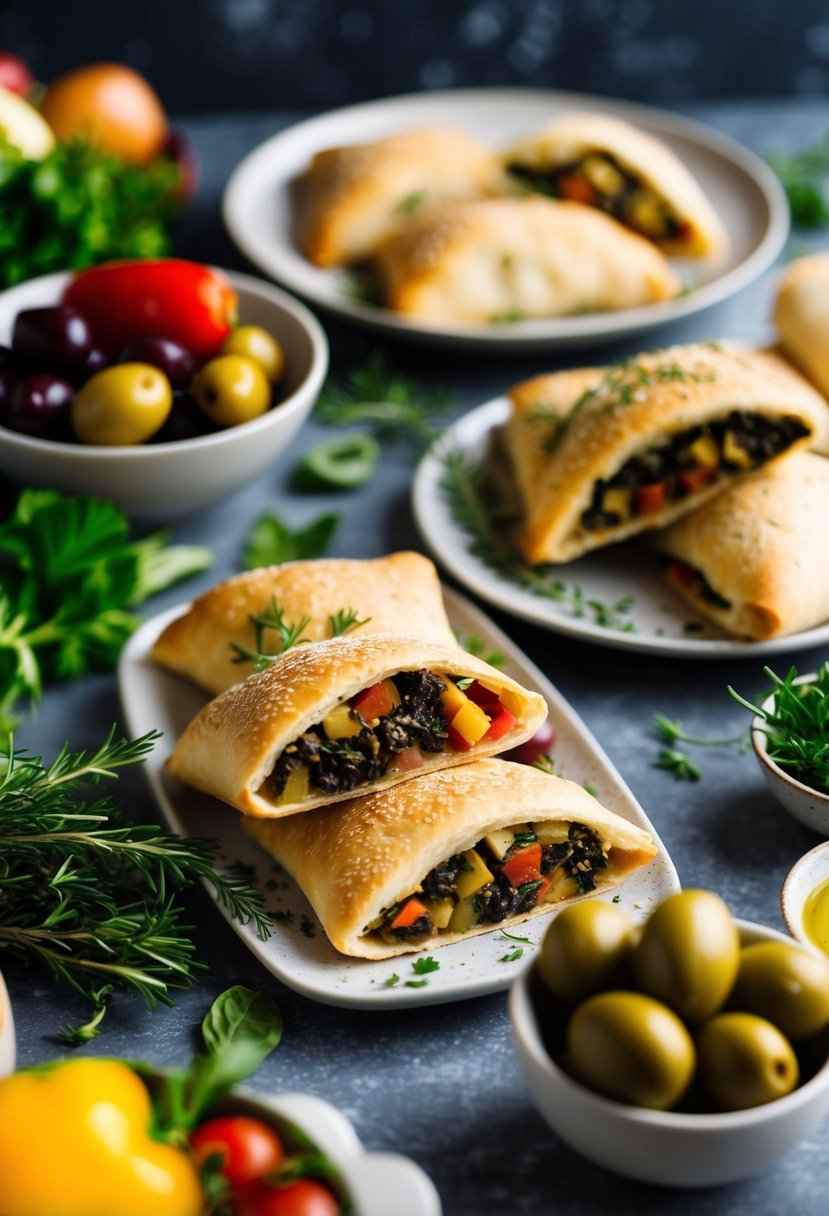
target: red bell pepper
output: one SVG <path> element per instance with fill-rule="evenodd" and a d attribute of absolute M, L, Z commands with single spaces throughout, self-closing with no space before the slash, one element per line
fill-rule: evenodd
<path fill-rule="evenodd" d="M 516 719 L 511 713 L 502 707 L 495 712 L 485 738 L 490 741 L 497 741 L 515 727 Z"/>
<path fill-rule="evenodd" d="M 141 337 L 160 336 L 179 343 L 201 361 L 216 355 L 236 320 L 237 297 L 227 278 L 220 272 L 199 264 L 182 260 L 167 259 L 155 261 L 131 261 L 115 262 L 80 271 L 64 290 L 62 302 L 75 308 L 85 317 L 91 328 L 95 343 L 113 355 Z"/>
<path fill-rule="evenodd" d="M 428 915 L 428 907 L 415 897 L 410 897 L 402 906 L 391 922 L 390 929 L 408 928 L 424 915 Z"/>
<path fill-rule="evenodd" d="M 350 702 L 351 706 L 367 723 L 390 714 L 394 706 L 383 680 L 358 693 Z"/>
<path fill-rule="evenodd" d="M 586 205 L 597 205 L 597 193 L 593 186 L 584 178 L 576 174 L 568 174 L 561 177 L 559 181 L 559 192 L 563 198 Z"/>
<path fill-rule="evenodd" d="M 659 482 L 639 486 L 634 492 L 635 507 L 638 514 L 649 514 L 658 511 L 664 504 L 667 493 L 667 484 L 664 480 Z"/>
<path fill-rule="evenodd" d="M 687 493 L 695 492 L 711 484 L 716 478 L 716 470 L 705 466 L 696 466 L 691 468 L 680 470 L 677 476 L 678 485 Z"/>
<path fill-rule="evenodd" d="M 466 696 L 489 714 L 496 710 L 500 705 L 500 699 L 498 693 L 486 687 L 476 680 L 466 690 Z"/>
<path fill-rule="evenodd" d="M 513 888 L 517 888 L 526 883 L 536 881 L 541 878 L 540 868 L 542 859 L 542 847 L 540 843 L 534 843 L 513 854 L 504 864 L 501 872 Z"/>
<path fill-rule="evenodd" d="M 672 561 L 667 568 L 667 573 L 670 579 L 679 585 L 685 587 L 690 586 L 695 580 L 697 576 L 693 568 L 679 561 Z"/>

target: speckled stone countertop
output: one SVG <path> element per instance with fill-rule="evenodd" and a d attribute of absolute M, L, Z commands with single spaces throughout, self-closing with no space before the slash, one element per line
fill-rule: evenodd
<path fill-rule="evenodd" d="M 343 1109 L 369 1149 L 407 1152 L 426 1169 L 438 1187 L 446 1216 L 584 1216 L 598 1212 L 623 1216 L 810 1216 L 826 1212 L 829 1168 L 825 1126 L 774 1169 L 746 1183 L 704 1192 L 659 1190 L 617 1179 L 577 1157 L 552 1135 L 535 1111 L 520 1079 L 503 993 L 443 1006 L 379 1013 L 343 1010 L 315 1004 L 281 985 L 249 954 L 200 890 L 189 898 L 199 956 L 208 964 L 193 988 L 176 996 L 176 1007 L 149 1014 L 137 999 L 117 998 L 106 1018 L 104 1033 L 84 1051 L 175 1063 L 190 1057 L 196 1027 L 212 998 L 233 982 L 263 990 L 279 1003 L 285 1019 L 284 1041 L 251 1082 L 260 1091 L 299 1090 L 316 1093 Z M 789 866 L 818 839 L 787 816 L 768 795 L 752 755 L 714 748 L 702 754 L 703 780 L 684 784 L 653 766 L 659 748 L 651 726 L 655 710 L 680 718 L 693 732 L 724 737 L 746 726 L 746 714 L 725 695 L 728 682 L 751 694 L 764 686 L 760 659 L 729 662 L 668 660 L 585 645 L 493 613 L 494 618 L 547 673 L 597 737 L 651 818 L 678 868 L 682 884 L 717 889 L 739 916 L 780 927 L 779 889 Z M 399 547 L 420 547 L 407 500 L 412 466 L 403 453 L 389 448 L 375 482 L 352 495 L 291 496 L 288 475 L 303 451 L 330 433 L 311 421 L 282 460 L 232 499 L 174 528 L 175 541 L 208 544 L 215 552 L 215 567 L 187 586 L 157 598 L 150 611 L 157 612 L 240 568 L 242 541 L 261 512 L 269 507 L 296 525 L 332 508 L 344 514 L 333 552 L 345 556 L 373 556 Z M 204 170 L 199 196 L 176 238 L 180 254 L 247 270 L 223 231 L 219 209 L 220 189 L 239 158 L 292 117 L 283 115 L 203 119 L 188 124 Z M 121 715 L 115 677 L 104 675 L 47 691 L 35 721 L 19 731 L 18 743 L 50 758 L 68 737 L 74 748 L 92 747 Z M 827 109 L 815 102 L 697 105 L 688 110 L 760 151 L 798 147 L 824 133 Z M 489 399 L 517 379 L 546 369 L 543 357 L 508 360 L 438 354 L 400 346 L 389 351 L 396 364 L 427 383 L 449 385 L 462 409 Z M 5 967 L 17 1020 L 20 1064 L 53 1058 L 63 1051 L 49 1036 L 84 1012 L 80 1003 L 59 993 L 39 974 Z M 660 343 L 724 336 L 766 339 L 774 272 L 726 304 L 660 334 Z M 342 371 L 363 358 L 371 339 L 323 318 L 331 340 L 333 369 Z M 144 819 L 156 814 L 139 772 L 125 771 L 117 785 L 130 815 Z M 813 670 L 825 655 L 807 651 L 791 656 L 801 671 Z M 776 658 L 777 669 L 787 668 L 788 655 Z"/>

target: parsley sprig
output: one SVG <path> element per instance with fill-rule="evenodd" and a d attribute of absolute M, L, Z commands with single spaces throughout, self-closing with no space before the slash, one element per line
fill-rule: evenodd
<path fill-rule="evenodd" d="M 452 405 L 451 396 L 443 390 L 427 390 L 415 380 L 392 368 L 382 350 L 374 350 L 363 363 L 349 371 L 342 385 L 326 383 L 314 412 L 325 423 L 339 427 L 358 423 L 367 426 L 378 440 L 392 442 L 405 437 L 420 446 L 432 441 L 439 432 L 435 419 Z"/>
<path fill-rule="evenodd" d="M 48 766 L 40 758 L 12 749 L 0 762 L 0 951 L 47 969 L 56 981 L 67 985 L 92 1002 L 92 1015 L 87 1024 L 65 1034 L 74 1043 L 94 1037 L 112 993 L 118 988 L 140 994 L 152 1010 L 160 1003 L 171 1005 L 170 989 L 189 987 L 198 967 L 176 892 L 201 877 L 211 884 L 219 903 L 241 923 L 254 922 L 263 941 L 271 932 L 259 894 L 233 868 L 216 869 L 218 845 L 213 841 L 161 832 L 156 825 L 121 824 L 115 805 L 108 797 L 89 798 L 90 788 L 116 776 L 119 769 L 142 762 L 160 735 L 155 731 L 133 741 L 116 737 L 114 728 L 96 751 L 71 752 L 67 745 Z"/>
<path fill-rule="evenodd" d="M 728 691 L 732 698 L 753 714 L 763 719 L 767 740 L 767 753 L 770 759 L 802 783 L 822 793 L 829 793 L 829 661 L 824 661 L 812 682 L 796 683 L 797 669 L 792 665 L 784 679 L 777 676 L 769 667 L 763 667 L 764 674 L 772 683 L 772 707 L 766 709 L 747 700 L 729 686 Z"/>
<path fill-rule="evenodd" d="M 791 155 L 771 154 L 767 156 L 768 162 L 780 179 L 789 203 L 793 224 L 802 228 L 820 228 L 829 223 L 829 194 L 826 189 L 829 178 L 829 132 L 812 145 Z"/>
<path fill-rule="evenodd" d="M 749 744 L 748 733 L 744 731 L 736 736 L 725 738 L 714 738 L 695 736 L 685 732 L 680 719 L 671 719 L 660 713 L 655 713 L 654 721 L 657 737 L 670 745 L 681 743 L 697 747 L 737 747 L 743 752 Z M 702 776 L 702 768 L 690 759 L 686 752 L 672 746 L 660 750 L 654 766 L 672 772 L 676 780 L 699 781 Z"/>
<path fill-rule="evenodd" d="M 245 543 L 243 558 L 246 570 L 298 560 L 316 558 L 327 552 L 341 519 L 339 513 L 326 513 L 316 518 L 303 528 L 294 530 L 272 512 L 266 512 L 256 521 Z"/>
<path fill-rule="evenodd" d="M 110 503 L 83 497 L 66 498 L 52 490 L 27 490 L 22 493 L 11 515 L 0 527 L 0 740 L 14 727 L 18 703 L 26 697 L 35 703 L 40 697 L 44 680 L 76 678 L 91 670 L 112 668 L 125 641 L 140 622 L 130 609 L 174 582 L 208 567 L 212 559 L 208 549 L 166 545 L 166 531 L 136 542 L 128 540 L 128 519 Z"/>

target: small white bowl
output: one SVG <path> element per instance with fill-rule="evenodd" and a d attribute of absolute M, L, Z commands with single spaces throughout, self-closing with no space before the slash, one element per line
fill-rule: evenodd
<path fill-rule="evenodd" d="M 769 756 L 767 751 L 768 737 L 763 718 L 758 715 L 753 718 L 751 728 L 751 740 L 763 776 L 770 790 L 780 804 L 798 821 L 825 837 L 829 836 L 829 794 L 822 793 L 800 782 L 775 763 Z M 809 673 L 796 678 L 795 685 L 813 682 L 817 677 L 817 673 Z M 761 703 L 765 711 L 773 708 L 773 693 Z"/>
<path fill-rule="evenodd" d="M 755 1108 L 726 1113 L 696 1114 L 656 1111 L 613 1101 L 586 1088 L 556 1065 L 546 1050 L 531 995 L 531 969 L 526 969 L 511 987 L 509 1006 L 513 1032 L 528 1089 L 539 1111 L 561 1140 L 592 1161 L 620 1175 L 653 1184 L 684 1187 L 700 1187 L 729 1183 L 760 1172 L 791 1149 L 815 1128 L 829 1109 L 829 1058 L 811 1078 L 788 1096 Z M 791 941 L 785 935 L 756 924 L 737 920 L 743 945 L 769 940 Z"/>
<path fill-rule="evenodd" d="M 109 499 L 134 518 L 165 519 L 192 513 L 231 494 L 257 476 L 286 448 L 312 409 L 328 368 L 328 344 L 322 327 L 306 307 L 281 290 L 246 274 L 226 272 L 238 295 L 240 322 L 261 325 L 279 341 L 286 355 L 286 375 L 278 390 L 280 401 L 263 416 L 251 422 L 199 437 L 175 442 L 122 447 L 77 445 L 37 439 L 0 427 L 0 472 L 25 485 L 44 485 L 64 491 Z M 57 304 L 70 275 L 62 272 L 30 280 L 0 294 L 0 344 L 9 344 L 15 316 L 23 309 Z"/>
<path fill-rule="evenodd" d="M 15 1032 L 10 999 L 1 974 L 0 975 L 0 1079 L 11 1074 L 15 1070 L 16 1054 Z"/>
<path fill-rule="evenodd" d="M 342 1113 L 319 1097 L 300 1093 L 289 1093 L 271 1096 L 259 1094 L 248 1088 L 238 1088 L 210 1113 L 246 1114 L 271 1123 L 278 1132 L 295 1128 L 314 1144 L 336 1167 L 352 1202 L 355 1216 L 441 1216 L 441 1203 L 433 1183 L 420 1167 L 407 1157 L 394 1153 L 365 1151 L 352 1125 Z"/>
<path fill-rule="evenodd" d="M 805 931 L 803 919 L 804 907 L 811 892 L 822 883 L 829 881 L 829 840 L 809 851 L 794 864 L 785 878 L 781 891 L 781 908 L 784 921 L 791 935 L 799 941 L 812 947 L 816 945 Z"/>

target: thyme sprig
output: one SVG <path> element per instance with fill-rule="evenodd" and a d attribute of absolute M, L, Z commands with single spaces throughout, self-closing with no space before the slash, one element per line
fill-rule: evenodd
<path fill-rule="evenodd" d="M 112 993 L 119 988 L 140 994 L 150 1008 L 171 1003 L 170 989 L 189 987 L 198 967 L 176 892 L 201 877 L 212 885 L 218 902 L 241 923 L 254 922 L 263 940 L 271 933 L 260 895 L 234 869 L 217 870 L 218 844 L 213 841 L 161 832 L 156 825 L 120 824 L 114 804 L 106 797 L 90 800 L 84 791 L 116 776 L 119 769 L 142 762 L 160 735 L 155 731 L 133 741 L 116 737 L 114 727 L 97 751 L 71 752 L 66 745 L 48 767 L 40 758 L 12 749 L 0 761 L 0 949 L 25 962 L 40 964 L 59 982 L 70 987 L 92 1002 L 92 1016 L 84 1026 L 64 1032 L 71 1042 L 82 1041 L 95 1036 Z"/>
<path fill-rule="evenodd" d="M 255 672 L 262 671 L 278 656 L 294 646 L 307 644 L 312 640 L 302 635 L 313 618 L 309 615 L 304 616 L 297 622 L 290 622 L 285 619 L 285 611 L 272 594 L 266 608 L 262 613 L 248 615 L 248 619 L 255 629 L 255 644 L 253 648 L 235 642 L 229 643 L 234 655 L 232 663 L 253 662 Z M 330 637 L 342 636 L 369 622 L 371 618 L 360 619 L 357 610 L 349 607 L 335 610 L 328 618 L 330 629 Z M 278 636 L 278 649 L 267 649 L 266 634 L 274 631 Z"/>
<path fill-rule="evenodd" d="M 661 749 L 653 765 L 672 772 L 676 780 L 699 781 L 702 776 L 702 768 L 691 760 L 687 753 L 671 745 L 678 743 L 699 747 L 737 747 L 740 752 L 745 751 L 750 744 L 748 733 L 744 731 L 735 736 L 724 738 L 713 738 L 691 735 L 684 730 L 682 723 L 679 719 L 671 719 L 658 712 L 653 715 L 655 731 L 658 738 L 672 746 Z"/>
<path fill-rule="evenodd" d="M 771 760 L 804 784 L 823 793 L 829 792 L 829 661 L 825 661 L 812 681 L 797 683 L 797 670 L 793 665 L 782 679 L 766 666 L 762 669 L 772 684 L 772 707 L 768 709 L 750 702 L 729 686 L 728 695 L 753 714 L 763 719 L 767 742 L 767 754 Z"/>
<path fill-rule="evenodd" d="M 358 423 L 368 426 L 378 440 L 391 442 L 406 438 L 421 446 L 432 441 L 440 431 L 434 422 L 435 416 L 448 409 L 453 402 L 446 390 L 427 390 L 415 380 L 393 369 L 381 350 L 375 349 L 360 366 L 353 368 L 347 375 L 342 386 L 329 382 L 324 387 L 314 412 L 322 422 L 340 427 Z"/>
<path fill-rule="evenodd" d="M 594 623 L 601 627 L 626 632 L 635 632 L 635 624 L 629 615 L 634 603 L 633 597 L 625 596 L 611 606 L 595 599 L 587 599 L 579 585 L 568 586 L 563 581 L 548 574 L 544 568 L 530 565 L 512 548 L 505 537 L 505 527 L 515 520 L 505 511 L 494 485 L 484 470 L 456 448 L 447 447 L 441 454 L 444 470 L 440 485 L 455 521 L 469 536 L 469 551 L 500 577 L 540 597 L 563 604 L 574 617 L 583 617 L 590 613 Z"/>

